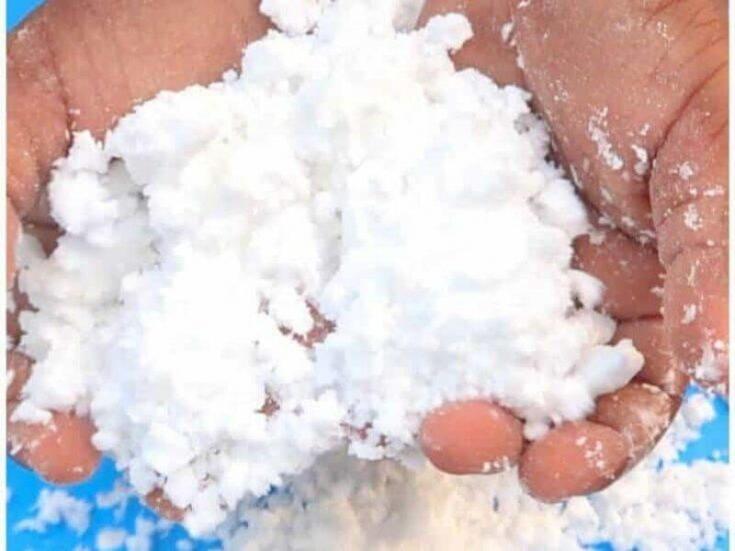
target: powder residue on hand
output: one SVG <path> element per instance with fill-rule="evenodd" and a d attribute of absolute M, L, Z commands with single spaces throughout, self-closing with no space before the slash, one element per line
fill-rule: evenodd
<path fill-rule="evenodd" d="M 141 495 L 161 486 L 174 505 L 187 510 L 185 524 L 194 534 L 212 531 L 243 499 L 261 495 L 319 460 L 323 473 L 351 427 L 364 437 L 353 439 L 349 451 L 357 457 L 415 459 L 417 427 L 425 413 L 447 401 L 480 396 L 500 402 L 524 419 L 526 437 L 537 438 L 556 422 L 583 417 L 592 410 L 595 397 L 623 386 L 640 369 L 643 359 L 628 340 L 609 346 L 616 324 L 594 310 L 602 290 L 598 280 L 570 268 L 572 238 L 588 230 L 584 208 L 560 170 L 547 162 L 548 137 L 542 123 L 530 113 L 527 94 L 516 87 L 500 88 L 475 70 L 456 71 L 448 55 L 472 35 L 465 17 L 442 15 L 417 32 L 396 31 L 395 23 L 400 4 L 357 1 L 310 2 L 305 21 L 289 22 L 288 33 L 274 31 L 245 50 L 240 77 L 230 71 L 219 84 L 163 93 L 122 120 L 101 145 L 78 133 L 68 158 L 58 161 L 49 189 L 52 214 L 65 231 L 50 259 L 27 236 L 22 247 L 20 285 L 36 308 L 21 315 L 23 351 L 37 362 L 13 417 L 42 422 L 53 408 L 90 414 L 97 428 L 93 444 L 114 458 Z M 398 466 L 370 466 L 350 459 L 348 475 L 384 478 Z M 286 2 L 266 2 L 278 23 Z M 410 483 L 419 494 L 436 475 Z"/>

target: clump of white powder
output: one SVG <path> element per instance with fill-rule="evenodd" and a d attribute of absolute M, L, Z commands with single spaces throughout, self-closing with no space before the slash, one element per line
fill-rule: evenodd
<path fill-rule="evenodd" d="M 187 510 L 186 525 L 194 534 L 212 530 L 244 497 L 262 495 L 342 443 L 346 426 L 361 429 L 366 438 L 352 442 L 351 453 L 363 458 L 412 457 L 421 417 L 448 400 L 481 396 L 503 403 L 525 420 L 526 437 L 537 438 L 552 424 L 588 415 L 597 396 L 623 386 L 642 367 L 642 357 L 627 340 L 610 347 L 615 323 L 594 310 L 602 290 L 598 280 L 570 268 L 571 240 L 588 229 L 583 207 L 559 169 L 547 163 L 548 137 L 541 122 L 530 114 L 527 93 L 513 87 L 501 88 L 474 70 L 455 71 L 448 54 L 472 36 L 468 21 L 457 14 L 435 18 L 422 31 L 398 32 L 394 25 L 400 4 L 359 1 L 311 2 L 306 22 L 287 22 L 288 34 L 274 31 L 245 50 L 241 77 L 229 72 L 219 84 L 159 95 L 122 120 L 102 145 L 79 133 L 67 158 L 58 162 L 49 190 L 53 216 L 66 232 L 50 259 L 27 238 L 22 252 L 20 284 L 37 310 L 22 314 L 22 350 L 37 361 L 14 417 L 43 422 L 51 408 L 89 413 L 98 429 L 93 442 L 127 470 L 133 487 L 142 495 L 160 486 L 175 505 Z M 285 16 L 285 3 L 270 0 L 265 6 L 277 22 Z M 354 463 L 349 469 L 380 474 L 397 468 Z M 420 476 L 411 491 L 424 487 Z"/>

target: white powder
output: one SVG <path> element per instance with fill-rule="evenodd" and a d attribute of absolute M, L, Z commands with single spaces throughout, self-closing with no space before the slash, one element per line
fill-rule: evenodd
<path fill-rule="evenodd" d="M 152 540 L 157 531 L 157 527 L 156 522 L 150 520 L 139 516 L 135 521 L 135 532 L 125 537 L 125 547 L 126 551 L 152 551 Z"/>
<path fill-rule="evenodd" d="M 455 71 L 448 55 L 472 35 L 466 19 L 455 14 L 434 19 L 421 32 L 395 32 L 399 4 L 357 1 L 305 2 L 285 20 L 285 2 L 267 2 L 268 12 L 292 34 L 274 32 L 245 50 L 242 78 L 228 72 L 222 83 L 158 96 L 121 121 L 102 146 L 79 133 L 68 158 L 58 162 L 49 190 L 53 216 L 66 231 L 50 260 L 27 237 L 23 245 L 20 284 L 38 310 L 22 314 L 23 350 L 37 361 L 15 418 L 42 420 L 50 408 L 90 412 L 98 429 L 93 442 L 128 471 L 133 488 L 143 494 L 160 485 L 176 506 L 189 509 L 185 524 L 194 534 L 210 531 L 245 497 L 261 495 L 343 443 L 345 425 L 366 429 L 366 439 L 351 443 L 352 454 L 367 458 L 416 456 L 415 436 L 422 416 L 447 400 L 480 396 L 497 400 L 524 418 L 527 437 L 540 437 L 552 423 L 583 417 L 592 410 L 595 396 L 623 386 L 643 364 L 629 340 L 608 347 L 615 323 L 592 310 L 602 294 L 599 281 L 570 268 L 571 240 L 588 229 L 583 207 L 558 169 L 545 162 L 549 141 L 542 123 L 529 113 L 528 95 L 515 87 L 500 89 L 476 71 Z M 368 478 L 403 477 L 399 466 L 370 466 L 351 460 L 342 469 L 347 480 L 363 471 Z M 301 345 L 329 326 L 320 315 L 332 321 L 335 330 L 312 349 Z M 410 482 L 419 494 L 439 479 L 428 473 Z M 316 471 L 340 460 L 332 451 Z M 269 403 L 278 407 L 269 417 L 261 410 Z M 512 474 L 496 483 L 511 485 Z M 472 500 L 487 499 L 480 489 Z"/>
<path fill-rule="evenodd" d="M 598 156 L 603 160 L 608 167 L 615 171 L 619 170 L 623 167 L 624 163 L 621 157 L 615 150 L 610 141 L 607 118 L 608 112 L 608 108 L 604 107 L 591 116 L 588 122 L 588 133 L 591 140 L 596 144 Z"/>
<path fill-rule="evenodd" d="M 112 528 L 103 528 L 97 534 L 95 540 L 96 549 L 100 551 L 107 551 L 122 548 L 128 535 L 124 529 Z"/>
<path fill-rule="evenodd" d="M 729 464 L 697 460 L 692 466 L 676 462 L 679 453 L 691 442 L 699 438 L 700 427 L 714 418 L 715 412 L 710 397 L 696 393 L 685 400 L 672 426 L 650 456 L 611 488 L 592 496 L 572 498 L 564 505 L 542 505 L 525 495 L 512 474 L 453 478 L 427 468 L 411 470 L 390 462 L 364 462 L 334 452 L 270 497 L 242 504 L 219 531 L 224 550 L 305 550 L 331 549 L 340 545 L 349 550 L 455 549 L 465 545 L 470 549 L 579 550 L 583 545 L 608 540 L 616 550 L 665 551 L 698 551 L 714 548 L 714 540 L 726 530 L 731 508 L 729 497 L 732 491 Z M 101 528 L 96 537 L 96 549 L 155 550 L 154 536 L 166 530 L 167 524 L 138 517 L 132 533 L 115 526 Z M 21 522 L 38 526 L 38 517 L 55 518 L 41 525 L 67 523 L 72 530 L 86 531 L 91 506 L 74 497 L 40 498 L 39 516 Z M 110 492 L 98 494 L 95 499 L 98 509 L 120 501 L 123 485 Z M 52 501 L 55 508 L 85 512 L 53 516 L 47 512 Z M 178 539 L 175 544 L 177 551 L 194 549 L 192 540 Z"/>
<path fill-rule="evenodd" d="M 524 494 L 512 472 L 492 476 L 450 477 L 427 468 L 411 471 L 391 462 L 359 462 L 341 453 L 331 454 L 288 486 L 287 491 L 267 498 L 266 507 L 241 506 L 239 523 L 248 522 L 247 528 L 232 519 L 230 525 L 222 529 L 225 550 L 310 550 L 330 548 L 385 550 L 504 549 L 559 551 L 581 550 L 583 545 L 608 541 L 617 550 L 658 550 L 697 551 L 713 548 L 715 539 L 727 529 L 730 511 L 730 470 L 728 464 L 699 461 L 690 466 L 673 462 L 680 451 L 699 435 L 699 427 L 714 416 L 712 404 L 704 395 L 698 394 L 687 400 L 671 428 L 651 456 L 607 490 L 588 497 L 577 497 L 558 505 L 541 504 Z"/>
<path fill-rule="evenodd" d="M 176 541 L 175 546 L 176 551 L 192 551 L 194 548 L 193 544 L 188 540 L 182 539 Z"/>
<path fill-rule="evenodd" d="M 113 518 L 117 521 L 121 521 L 124 517 L 128 503 L 134 496 L 132 490 L 120 481 L 116 481 L 113 489 L 108 492 L 100 492 L 95 497 L 95 504 L 98 509 L 113 509 Z"/>
<path fill-rule="evenodd" d="M 693 177 L 696 173 L 695 169 L 690 161 L 686 161 L 676 166 L 672 171 L 674 173 L 678 175 L 682 180 L 686 181 Z"/>
<path fill-rule="evenodd" d="M 449 477 L 428 468 L 411 471 L 389 462 L 370 463 L 357 461 L 342 454 L 333 454 L 289 485 L 287 491 L 268 498 L 267 508 L 242 505 L 238 522 L 248 522 L 247 528 L 233 520 L 222 532 L 225 550 L 253 549 L 306 550 L 332 548 L 384 550 L 505 549 L 559 551 L 581 550 L 583 545 L 609 541 L 616 550 L 658 550 L 697 551 L 713 548 L 716 537 L 728 528 L 731 487 L 728 464 L 699 461 L 690 466 L 672 462 L 687 443 L 698 437 L 699 427 L 715 416 L 710 400 L 700 393 L 687 399 L 673 425 L 649 458 L 608 489 L 589 497 L 577 497 L 558 505 L 541 504 L 524 494 L 512 472 L 486 477 Z"/>
<path fill-rule="evenodd" d="M 287 33 L 295 35 L 305 33 L 311 30 L 315 25 L 330 0 L 301 0 L 297 2 L 290 0 L 262 0 L 261 5 L 261 12 L 271 18 L 278 28 Z"/>
<path fill-rule="evenodd" d="M 514 21 L 508 21 L 501 26 L 501 38 L 504 43 L 509 43 L 511 35 L 514 29 Z"/>
<path fill-rule="evenodd" d="M 687 207 L 683 214 L 683 217 L 685 226 L 693 231 L 697 231 L 703 228 L 703 222 L 699 213 L 696 205 L 690 203 Z"/>
<path fill-rule="evenodd" d="M 525 495 L 518 485 L 513 471 L 489 477 L 453 478 L 430 469 L 411 474 L 396 464 L 362 462 L 341 455 L 324 458 L 317 470 L 300 477 L 291 487 L 292 495 L 270 499 L 266 510 L 252 508 L 242 511 L 240 519 L 248 523 L 248 527 L 237 529 L 225 536 L 225 550 L 251 549 L 310 550 L 330 548 L 391 550 L 504 549 L 563 551 L 582 549 L 584 544 L 610 541 L 616 550 L 699 550 L 712 548 L 717 536 L 727 529 L 730 487 L 727 465 L 704 461 L 691 466 L 673 465 L 659 472 L 650 466 L 640 466 L 606 491 L 589 498 L 573 498 L 563 505 L 542 504 Z"/>
<path fill-rule="evenodd" d="M 721 350 L 717 350 L 718 354 L 716 353 L 716 349 L 712 343 L 706 343 L 702 348 L 701 358 L 694 368 L 693 373 L 697 380 L 707 382 L 711 384 L 721 380 L 722 368 L 722 357 Z M 724 392 L 724 383 L 720 381 L 720 389 Z"/>
<path fill-rule="evenodd" d="M 648 173 L 649 169 L 649 158 L 647 150 L 643 147 L 636 144 L 632 144 L 631 147 L 636 155 L 637 161 L 634 166 L 634 172 L 639 176 L 644 176 Z"/>
<path fill-rule="evenodd" d="M 681 323 L 685 325 L 691 323 L 696 319 L 697 315 L 697 304 L 688 304 L 683 307 L 683 315 L 681 321 Z"/>
<path fill-rule="evenodd" d="M 14 526 L 14 531 L 26 531 L 45 532 L 49 526 L 64 524 L 79 535 L 83 534 L 89 528 L 91 505 L 85 501 L 74 497 L 62 490 L 51 490 L 43 488 L 34 507 L 36 512 L 35 516 L 20 521 Z"/>

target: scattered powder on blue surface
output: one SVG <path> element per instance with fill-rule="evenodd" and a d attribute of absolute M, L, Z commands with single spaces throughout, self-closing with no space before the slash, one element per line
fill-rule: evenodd
<path fill-rule="evenodd" d="M 16 523 L 13 530 L 20 531 L 26 531 L 45 532 L 48 527 L 64 524 L 78 534 L 82 534 L 89 528 L 90 515 L 93 506 L 84 500 L 73 497 L 63 490 L 52 490 L 44 488 L 40 492 L 37 502 L 34 507 L 35 515 Z"/>

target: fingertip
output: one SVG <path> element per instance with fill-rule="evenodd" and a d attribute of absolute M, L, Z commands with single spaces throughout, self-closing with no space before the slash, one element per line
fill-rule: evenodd
<path fill-rule="evenodd" d="M 579 236 L 574 242 L 574 266 L 600 280 L 605 286 L 603 301 L 603 309 L 615 319 L 627 320 L 650 316 L 660 316 L 661 308 L 660 292 L 664 281 L 664 272 L 655 250 L 636 241 L 618 230 L 600 228 L 595 231 L 600 239 L 594 239 L 587 235 Z"/>
<path fill-rule="evenodd" d="M 98 466 L 102 455 L 91 443 L 91 438 L 96 430 L 89 419 L 77 416 L 72 413 L 54 412 L 51 421 L 46 424 L 33 424 L 22 422 L 8 422 L 8 436 L 10 451 L 14 458 L 36 472 L 47 481 L 59 484 L 69 484 L 79 482 L 91 476 Z"/>
<path fill-rule="evenodd" d="M 436 468 L 450 474 L 488 474 L 501 471 L 517 463 L 523 446 L 522 423 L 503 407 L 484 400 L 469 400 L 460 402 L 449 403 L 429 413 L 422 423 L 419 440 L 424 454 Z"/>
<path fill-rule="evenodd" d="M 615 481 L 624 470 L 629 458 L 629 447 L 624 437 L 618 432 L 606 426 L 588 421 L 567 422 L 555 428 L 538 440 L 531 443 L 521 458 L 519 468 L 519 476 L 526 490 L 537 499 L 546 502 L 557 502 L 573 496 L 584 495 L 601 490 Z"/>
<path fill-rule="evenodd" d="M 628 467 L 632 467 L 646 455 L 658 441 L 670 424 L 680 402 L 657 387 L 643 383 L 631 383 L 612 393 L 598 397 L 595 412 L 588 418 L 592 421 L 616 430 L 626 439 L 629 451 Z"/>

